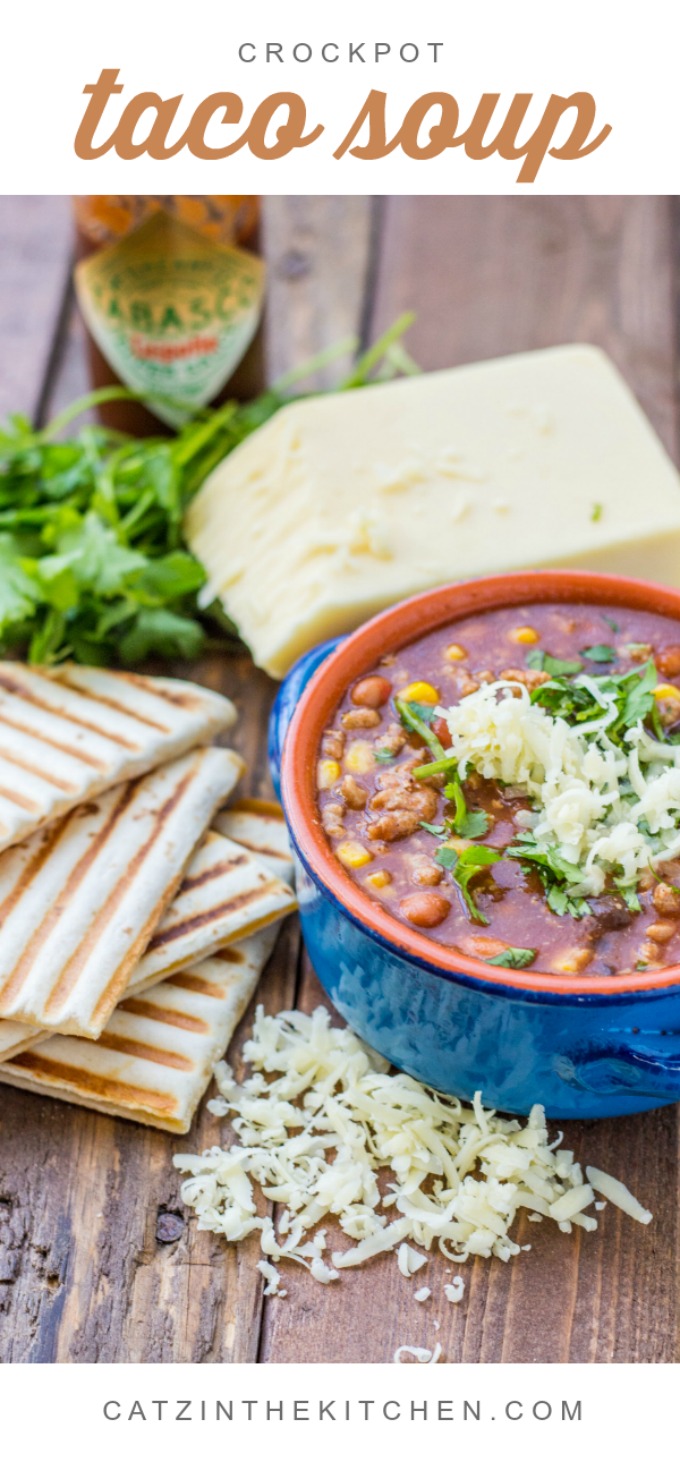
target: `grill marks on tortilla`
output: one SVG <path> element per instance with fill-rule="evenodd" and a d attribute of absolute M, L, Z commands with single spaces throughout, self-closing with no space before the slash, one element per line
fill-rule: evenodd
<path fill-rule="evenodd" d="M 272 882 L 262 883 L 215 906 L 201 911 L 189 918 L 184 918 L 172 926 L 157 932 L 150 941 L 150 948 L 159 948 L 193 931 L 202 928 L 218 919 L 226 918 L 255 904 L 259 904 L 264 894 L 276 889 L 276 883 Z"/>
<path fill-rule="evenodd" d="M 144 844 L 137 852 L 89 927 L 86 936 L 65 967 L 46 1006 L 48 1014 L 59 1010 L 76 982 L 88 958 L 104 936 L 112 919 L 119 909 L 127 893 L 143 870 L 154 851 L 172 814 L 182 801 L 192 777 L 190 769 L 155 815 L 149 836 Z M 140 956 L 148 943 L 150 931 L 155 928 L 159 915 L 182 878 L 180 868 L 169 888 L 165 888 L 160 898 L 153 907 L 149 908 L 147 917 L 131 947 L 134 956 Z M 110 825 L 112 830 L 122 814 L 128 810 L 134 816 L 134 800 L 140 784 L 126 784 L 119 795 L 118 804 Z M 102 1004 L 108 1001 L 111 985 L 119 982 L 121 970 L 117 970 L 102 995 L 95 1009 L 95 1020 Z M 89 865 L 103 849 L 110 830 L 103 828 L 99 844 Z M 123 975 L 130 969 L 130 955 L 125 958 Z"/>
<path fill-rule="evenodd" d="M 199 686 L 123 674 L 87 667 L 65 666 L 49 672 L 8 662 L 0 662 L 0 850 L 22 840 L 38 827 L 62 815 L 83 800 L 179 756 L 197 744 L 204 744 L 233 723 L 236 714 L 229 700 Z"/>
<path fill-rule="evenodd" d="M 63 916 L 64 907 L 73 897 L 92 867 L 101 851 L 105 849 L 118 822 L 133 798 L 135 785 L 131 783 L 123 787 L 118 795 L 110 799 L 110 805 L 106 810 L 96 805 L 90 810 L 93 817 L 103 812 L 104 822 L 62 888 L 58 901 L 48 908 L 43 918 L 30 937 L 22 955 L 2 987 L 1 994 L 4 1001 L 13 1001 L 29 977 L 45 943 Z M 75 954 L 62 972 L 46 1004 L 46 1013 L 57 1007 L 65 975 L 75 959 Z M 70 828 L 74 820 L 83 812 L 78 809 L 58 827 L 55 847 L 63 840 L 68 840 Z M 32 880 L 29 876 L 23 880 L 22 893 L 28 889 Z M 46 862 L 45 857 L 39 857 L 35 875 Z M 91 945 L 91 927 L 85 937 Z"/>
<path fill-rule="evenodd" d="M 197 750 L 72 812 L 67 819 L 0 856 L 0 1014 L 38 1026 L 97 1037 L 138 965 L 151 935 L 180 884 L 187 863 L 220 802 L 236 782 L 243 763 L 233 752 L 213 748 Z"/>
<path fill-rule="evenodd" d="M 273 874 L 287 882 L 292 882 L 293 874 L 292 855 L 283 812 L 278 804 L 260 798 L 241 798 L 220 812 L 214 824 L 217 831 L 232 839 L 261 859 Z"/>
<path fill-rule="evenodd" d="M 114 1012 L 102 1036 L 96 1042 L 60 1034 L 0 1065 L 0 1082 L 169 1130 L 187 1132 L 199 1101 L 211 1079 L 214 1063 L 222 1056 L 248 1004 L 273 945 L 275 932 L 269 929 L 231 948 L 227 959 L 209 958 L 154 986 L 143 998 L 127 997 Z"/>
<path fill-rule="evenodd" d="M 242 846 L 210 830 L 192 859 L 179 892 L 151 937 L 148 947 L 130 981 L 130 989 L 137 991 L 147 987 L 163 975 L 180 970 L 195 961 L 280 919 L 296 907 L 295 897 L 289 885 L 273 875 L 268 866 Z"/>

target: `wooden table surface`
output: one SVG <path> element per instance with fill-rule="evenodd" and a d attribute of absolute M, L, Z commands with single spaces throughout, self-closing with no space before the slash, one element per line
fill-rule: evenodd
<path fill-rule="evenodd" d="M 623 1177 L 656 1217 L 643 1229 L 608 1205 L 596 1235 L 522 1223 L 518 1237 L 533 1248 L 508 1264 L 479 1260 L 465 1268 L 465 1300 L 454 1307 L 443 1298 L 444 1263 L 433 1258 L 426 1274 L 434 1298 L 420 1306 L 389 1256 L 325 1289 L 296 1268 L 285 1274 L 289 1298 L 264 1300 L 255 1243 L 229 1249 L 215 1236 L 198 1233 L 181 1208 L 172 1152 L 199 1149 L 220 1140 L 220 1123 L 203 1110 L 188 1138 L 177 1138 L 8 1089 L 0 1097 L 0 1358 L 4 1361 L 389 1361 L 397 1344 L 442 1345 L 446 1361 L 669 1362 L 677 1359 L 678 1230 L 677 1215 L 678 1109 L 673 1107 L 626 1120 L 569 1124 L 564 1137 L 578 1156 Z M 272 199 L 267 202 L 265 234 L 271 281 L 269 320 L 271 372 L 277 374 L 353 331 L 369 342 L 405 308 L 418 311 L 408 346 L 427 369 L 573 340 L 592 341 L 608 349 L 676 457 L 678 367 L 677 315 L 680 220 L 668 198 L 426 198 Z M 81 334 L 70 289 L 71 238 L 68 202 L 60 198 L 0 199 L 0 414 L 17 409 L 42 419 L 86 388 Z M 268 793 L 263 741 L 273 685 L 245 659 L 214 657 L 195 671 L 234 697 L 242 713 L 236 742 L 249 761 L 248 792 Z M 269 1009 L 314 1007 L 321 995 L 292 920 L 284 931 L 259 991 Z M 159 1220 L 166 1212 L 182 1215 L 181 1237 L 171 1244 L 159 1240 Z"/>

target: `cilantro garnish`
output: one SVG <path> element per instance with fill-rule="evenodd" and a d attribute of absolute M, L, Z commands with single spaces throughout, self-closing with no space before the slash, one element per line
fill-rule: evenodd
<path fill-rule="evenodd" d="M 590 520 L 593 522 L 597 522 L 601 520 L 603 512 L 603 504 L 597 502 L 592 505 L 590 516 Z"/>
<path fill-rule="evenodd" d="M 413 775 L 416 780 L 424 780 L 434 775 L 444 774 L 451 776 L 444 788 L 444 795 L 449 802 L 453 803 L 454 811 L 452 816 L 446 819 L 445 830 L 449 833 L 456 833 L 462 837 L 473 839 L 483 836 L 488 831 L 489 821 L 487 814 L 481 810 L 468 810 L 458 772 L 455 758 L 445 757 L 414 769 Z M 431 830 L 427 824 L 421 823 L 422 827 Z"/>
<path fill-rule="evenodd" d="M 633 883 L 627 883 L 623 878 L 613 878 L 614 885 L 629 911 L 633 913 L 641 912 L 642 906 L 636 890 L 636 885 Z"/>
<path fill-rule="evenodd" d="M 435 716 L 434 708 L 430 706 L 395 698 L 394 705 L 399 718 L 406 729 L 419 735 L 428 747 L 436 761 L 449 762 L 446 751 L 430 727 L 429 723 Z M 428 774 L 432 774 L 428 763 Z"/>
<path fill-rule="evenodd" d="M 620 624 L 614 619 L 606 614 L 602 613 L 601 616 L 602 620 L 607 624 L 614 634 L 620 633 Z"/>
<path fill-rule="evenodd" d="M 469 847 L 459 854 L 452 848 L 440 848 L 435 856 L 436 861 L 451 871 L 453 878 L 460 890 L 471 918 L 476 922 L 486 925 L 490 922 L 477 905 L 469 886 L 471 880 L 486 869 L 500 860 L 502 854 L 497 850 L 482 845 Z"/>
<path fill-rule="evenodd" d="M 543 671 L 553 677 L 577 675 L 583 668 L 580 661 L 556 658 L 544 651 L 537 649 L 530 650 L 526 657 L 527 666 L 531 669 Z"/>
<path fill-rule="evenodd" d="M 651 660 L 640 669 L 613 676 L 598 676 L 597 686 L 602 693 L 615 695 L 616 717 L 607 727 L 607 736 L 613 742 L 620 745 L 627 730 L 649 718 L 657 735 L 662 734 L 653 692 L 657 682 L 657 671 Z M 551 716 L 565 718 L 570 724 L 587 726 L 588 722 L 601 720 L 604 709 L 589 686 L 556 676 L 534 689 L 531 695 L 532 703 L 541 705 Z"/>
<path fill-rule="evenodd" d="M 515 842 L 504 851 L 506 856 L 516 859 L 538 874 L 546 893 L 546 900 L 551 910 L 558 915 L 569 914 L 578 920 L 592 912 L 587 899 L 569 894 L 570 885 L 581 883 L 583 875 L 577 867 L 561 856 L 558 849 L 553 847 L 539 848 L 532 832 L 524 832 L 519 834 Z"/>
<path fill-rule="evenodd" d="M 584 649 L 580 652 L 584 658 L 596 663 L 608 663 L 616 660 L 617 656 L 616 650 L 611 646 L 604 644 L 598 644 Z"/>
<path fill-rule="evenodd" d="M 374 752 L 374 757 L 377 762 L 383 764 L 391 762 L 395 760 L 395 754 L 385 748 L 377 748 Z"/>
<path fill-rule="evenodd" d="M 517 947 L 509 947 L 501 953 L 484 961 L 489 965 L 514 969 L 523 969 L 533 962 L 537 954 L 536 950 Z"/>
<path fill-rule="evenodd" d="M 472 839 L 482 837 L 487 833 L 489 826 L 489 818 L 483 810 L 474 810 L 470 811 L 466 809 L 465 813 L 455 824 L 455 830 L 461 837 Z"/>

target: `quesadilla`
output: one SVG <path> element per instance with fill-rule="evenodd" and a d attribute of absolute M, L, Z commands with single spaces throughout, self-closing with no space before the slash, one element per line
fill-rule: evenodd
<path fill-rule="evenodd" d="M 289 886 L 273 876 L 263 862 L 236 843 L 209 830 L 189 863 L 179 889 L 158 925 L 123 994 L 144 990 L 173 971 L 205 957 L 224 946 L 244 939 L 255 931 L 276 923 L 296 908 L 296 900 Z M 0 1062 L 47 1039 L 49 1033 L 16 1021 L 0 1020 Z"/>
<path fill-rule="evenodd" d="M 137 991 L 155 983 L 161 976 L 253 933 L 257 930 L 281 919 L 297 907 L 295 896 L 289 886 L 271 873 L 262 861 L 236 842 L 211 831 L 206 836 L 191 861 L 180 889 L 152 936 L 146 951 L 130 979 L 129 991 Z"/>
<path fill-rule="evenodd" d="M 236 753 L 218 748 L 201 748 L 77 807 L 64 818 L 0 855 L 0 1016 L 42 1028 L 95 1038 L 100 1035 L 181 881 L 187 864 L 215 813 L 238 779 L 244 765 Z"/>
<path fill-rule="evenodd" d="M 187 1133 L 201 1097 L 209 1084 L 215 1062 L 221 1058 L 251 998 L 276 937 L 274 929 L 268 929 L 172 976 L 143 993 L 126 996 L 111 1018 L 103 1035 L 96 1042 L 60 1035 L 0 1066 L 0 1082 L 170 1131 Z"/>
<path fill-rule="evenodd" d="M 89 798 L 179 756 L 195 745 L 205 744 L 234 723 L 237 715 L 231 701 L 194 683 L 70 665 L 48 671 L 11 662 L 0 662 L 0 852 Z"/>
<path fill-rule="evenodd" d="M 242 798 L 232 803 L 218 814 L 213 824 L 217 831 L 239 843 L 250 850 L 280 878 L 289 883 L 293 883 L 293 864 L 291 848 L 282 807 L 278 803 L 257 798 Z"/>

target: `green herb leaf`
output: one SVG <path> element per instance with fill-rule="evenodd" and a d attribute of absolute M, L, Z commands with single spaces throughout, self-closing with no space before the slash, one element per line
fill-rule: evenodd
<path fill-rule="evenodd" d="M 449 870 L 454 868 L 459 861 L 459 854 L 452 848 L 444 847 L 437 850 L 434 861 L 444 868 Z"/>
<path fill-rule="evenodd" d="M 506 856 L 516 859 L 537 873 L 544 887 L 547 903 L 552 912 L 558 915 L 570 914 L 574 918 L 580 919 L 592 911 L 586 899 L 570 894 L 568 886 L 581 882 L 582 874 L 578 867 L 562 857 L 556 847 L 539 848 L 532 832 L 526 832 L 518 835 L 514 843 L 504 851 Z"/>
<path fill-rule="evenodd" d="M 601 616 L 602 620 L 607 624 L 614 634 L 620 633 L 620 624 L 613 618 L 603 613 Z"/>
<path fill-rule="evenodd" d="M 444 758 L 439 759 L 414 769 L 413 775 L 416 780 L 424 780 L 435 775 L 455 773 L 457 769 L 457 762 L 456 758 L 444 756 Z"/>
<path fill-rule="evenodd" d="M 596 663 L 608 663 L 616 660 L 617 656 L 616 650 L 611 646 L 604 644 L 599 644 L 584 649 L 580 652 L 584 658 L 588 659 Z"/>
<path fill-rule="evenodd" d="M 440 849 L 436 856 L 437 861 L 442 861 L 442 854 L 453 854 L 453 862 L 448 861 L 442 865 L 451 869 L 454 880 L 459 887 L 471 918 L 476 922 L 487 925 L 489 921 L 477 905 L 469 887 L 471 880 L 479 874 L 500 860 L 502 855 L 498 850 L 482 845 L 467 848 L 460 855 L 456 855 L 453 849 Z"/>
<path fill-rule="evenodd" d="M 601 520 L 603 512 L 603 505 L 598 502 L 593 504 L 590 515 L 590 520 L 593 522 L 597 522 Z"/>
<path fill-rule="evenodd" d="M 449 761 L 446 751 L 430 728 L 429 723 L 433 714 L 433 708 L 395 698 L 395 708 L 403 725 L 410 731 L 418 734 L 428 747 L 436 761 Z"/>
<path fill-rule="evenodd" d="M 99 665 L 120 659 L 133 661 L 145 653 L 195 655 L 204 642 L 196 596 L 206 576 L 182 542 L 182 522 L 189 502 L 212 469 L 291 399 L 291 386 L 318 367 L 314 360 L 283 383 L 243 405 L 233 400 L 201 411 L 174 436 L 137 439 L 88 422 L 66 440 L 59 439 L 76 417 L 105 402 L 142 399 L 121 387 L 103 388 L 76 402 L 43 429 L 35 429 L 25 417 L 15 413 L 0 430 L 0 649 L 27 653 L 34 663 L 57 663 L 67 656 Z M 413 371 L 400 339 L 411 320 L 403 315 L 357 363 L 340 387 L 365 387 L 374 379 Z M 343 342 L 342 352 L 354 352 L 356 342 Z M 224 634 L 233 630 L 223 615 L 220 624 Z"/>
<path fill-rule="evenodd" d="M 552 677 L 568 676 L 577 674 L 583 669 L 581 661 L 561 659 L 555 657 L 539 649 L 533 649 L 527 653 L 526 664 L 531 669 L 543 671 Z"/>
<path fill-rule="evenodd" d="M 653 720 L 656 706 L 653 692 L 657 682 L 657 672 L 651 660 L 644 667 L 619 675 L 598 677 L 598 687 L 607 694 L 612 693 L 616 696 L 617 716 L 607 729 L 607 735 L 616 744 L 621 744 L 625 731 L 640 721 Z M 553 716 L 565 719 L 571 724 L 587 726 L 588 722 L 601 720 L 602 706 L 588 685 L 557 676 L 537 687 L 531 694 L 532 703 L 539 704 Z"/>
<path fill-rule="evenodd" d="M 523 969 L 532 963 L 536 957 L 537 951 L 533 949 L 529 949 L 518 947 L 509 947 L 501 953 L 484 961 L 489 965 L 514 969 Z"/>
<path fill-rule="evenodd" d="M 424 830 L 439 838 L 446 837 L 448 834 L 448 830 L 446 826 L 442 824 L 433 824 L 423 821 L 418 825 Z"/>
<path fill-rule="evenodd" d="M 475 839 L 484 836 L 489 830 L 489 818 L 483 810 L 468 810 L 456 825 L 456 831 L 464 838 Z"/>
<path fill-rule="evenodd" d="M 638 896 L 635 884 L 627 883 L 622 878 L 614 878 L 613 882 L 618 892 L 623 899 L 629 911 L 636 913 L 641 912 L 642 906 Z"/>
<path fill-rule="evenodd" d="M 382 764 L 391 762 L 395 760 L 395 754 L 384 748 L 377 748 L 374 752 L 374 758 L 377 762 Z"/>

